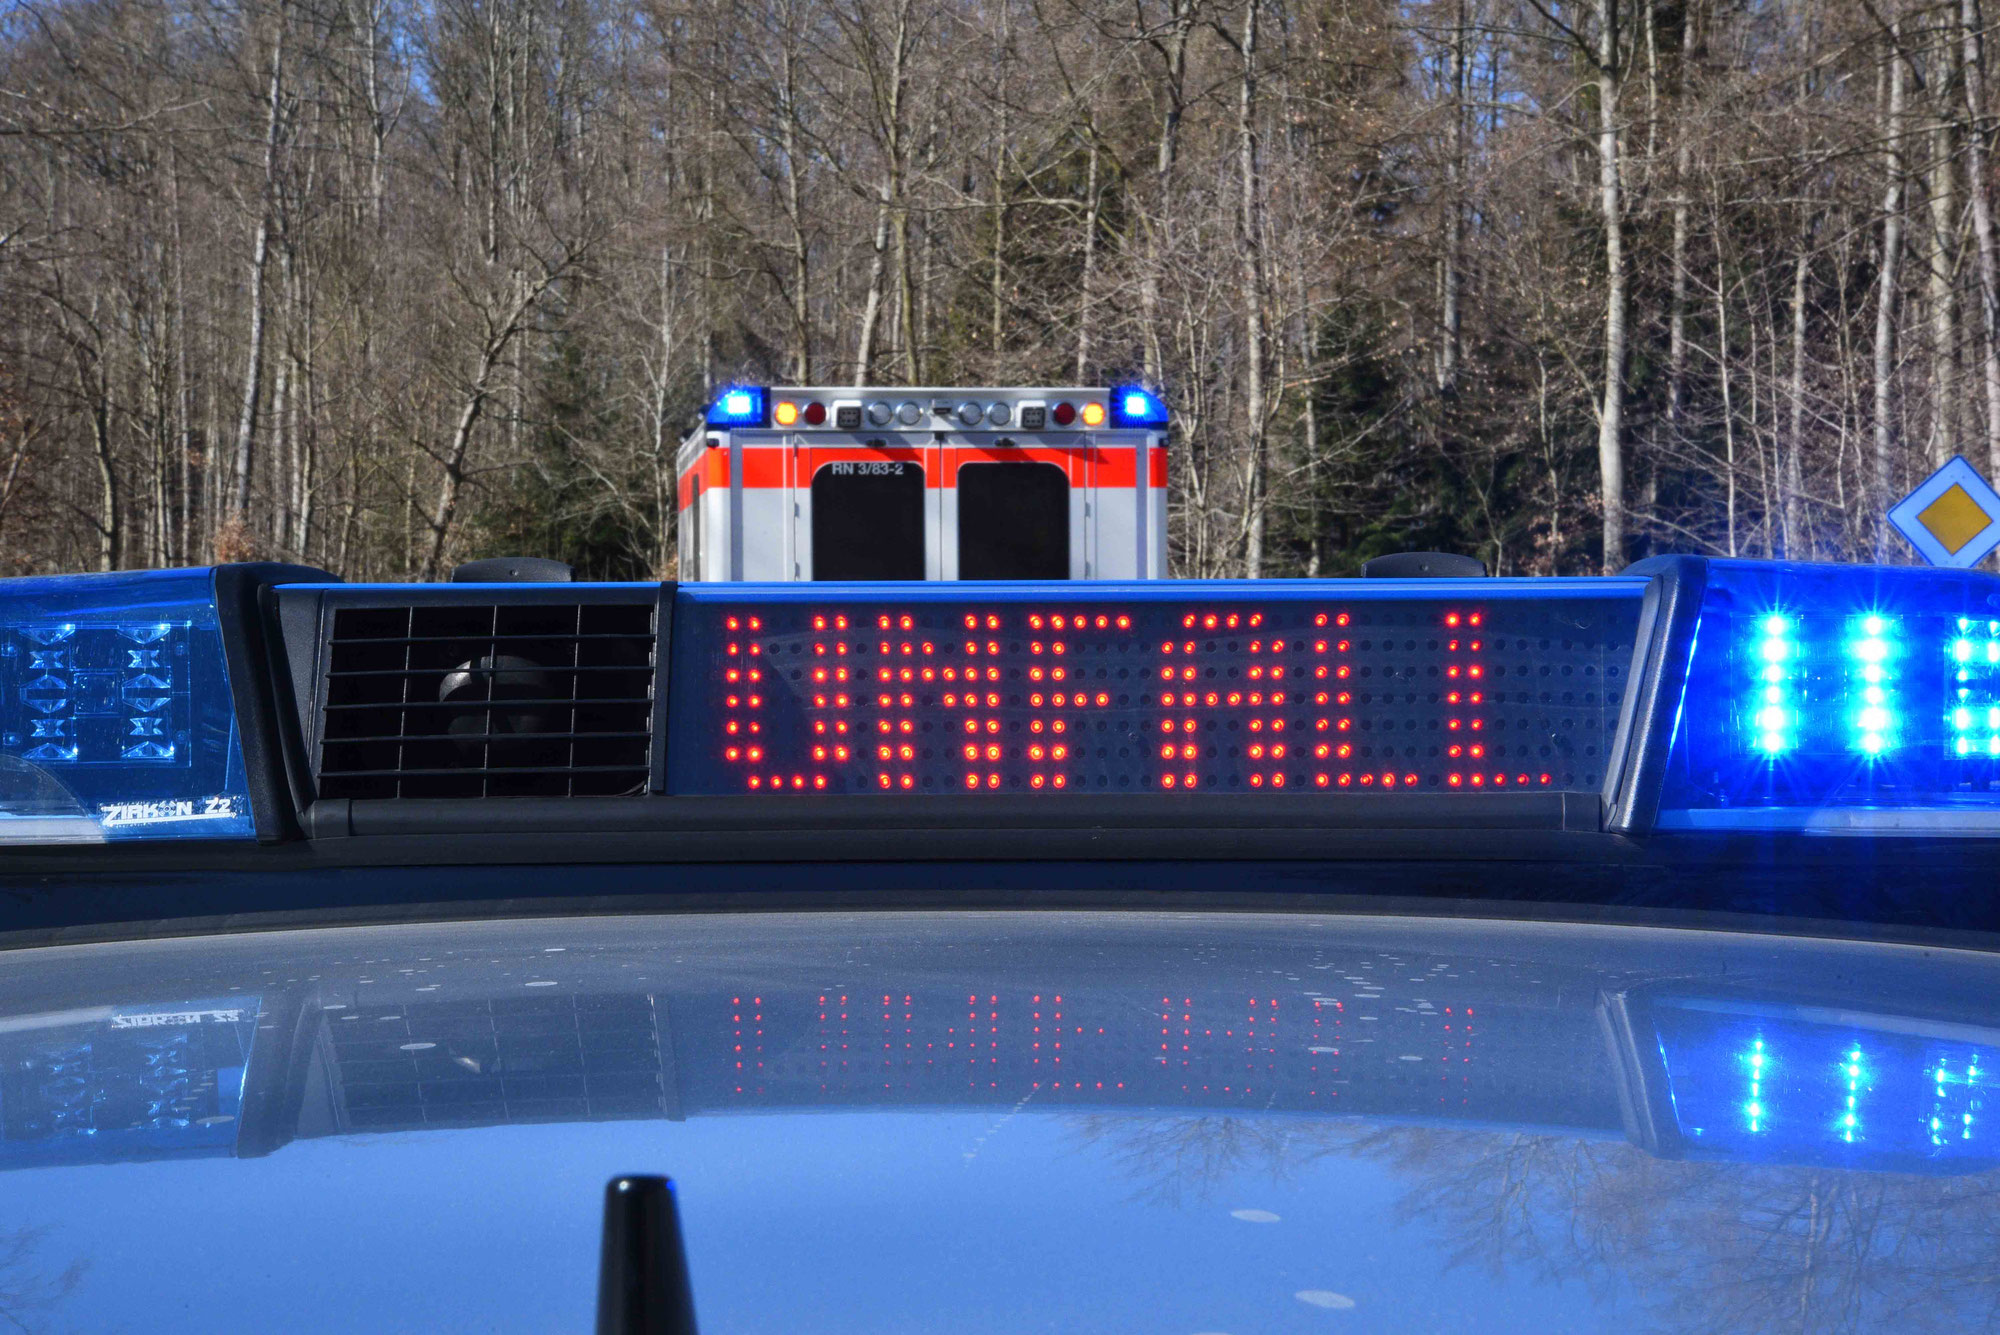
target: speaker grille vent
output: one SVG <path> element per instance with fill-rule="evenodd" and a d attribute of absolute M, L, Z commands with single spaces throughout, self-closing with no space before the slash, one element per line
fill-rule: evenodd
<path fill-rule="evenodd" d="M 490 604 L 417 603 L 399 606 L 335 607 L 327 647 L 318 760 L 319 793 L 329 799 L 619 795 L 644 791 L 650 769 L 655 645 L 654 604 L 533 601 Z"/>

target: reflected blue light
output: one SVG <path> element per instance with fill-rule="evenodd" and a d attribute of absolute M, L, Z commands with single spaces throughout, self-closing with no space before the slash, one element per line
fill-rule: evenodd
<path fill-rule="evenodd" d="M 1859 1101 L 1862 1088 L 1861 1051 L 1856 1047 L 1846 1054 L 1841 1067 L 1845 1090 L 1844 1111 L 1839 1121 L 1840 1133 L 1844 1142 L 1850 1144 L 1854 1143 L 1859 1127 Z"/>
<path fill-rule="evenodd" d="M 1950 1140 L 1969 1144 L 1975 1135 L 1975 1115 L 1982 1111 L 1985 1078 L 1976 1055 L 1962 1056 L 1955 1055 L 1938 1061 L 1931 1077 L 1934 1083 L 1931 1115 L 1928 1123 L 1933 1147 L 1942 1150 Z"/>
<path fill-rule="evenodd" d="M 1753 1134 L 1760 1132 L 1764 1110 L 1762 1102 L 1762 1085 L 1766 1060 L 1763 1040 L 1760 1038 L 1754 1041 L 1747 1063 L 1750 1069 L 1749 1084 L 1749 1098 L 1745 1106 L 1748 1129 Z"/>
<path fill-rule="evenodd" d="M 248 1066 L 260 1010 L 259 997 L 239 996 L 59 1011 L 13 1020 L 14 1027 L 0 1035 L 0 1168 L 55 1163 L 82 1163 L 226 1153 L 237 1143 Z"/>
<path fill-rule="evenodd" d="M 2000 1157 L 2000 1144 L 1989 1143 L 1982 1107 L 2000 1049 L 2000 1032 L 1891 1016 L 1859 1016 L 1845 1010 L 1700 999 L 1673 999 L 1651 1003 L 1650 1014 L 1667 1080 L 1667 1107 L 1685 1152 L 1870 1167 L 1927 1164 L 1956 1168 L 1980 1167 Z"/>

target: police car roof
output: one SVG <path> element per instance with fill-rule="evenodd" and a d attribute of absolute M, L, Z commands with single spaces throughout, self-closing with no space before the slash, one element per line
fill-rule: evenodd
<path fill-rule="evenodd" d="M 1013 1330 L 1025 1309 L 1058 1327 L 1262 1328 L 1373 1313 L 1394 1326 L 1504 1310 L 1570 1329 L 1616 1326 L 1635 1300 L 1719 1327 L 1741 1319 L 1744 1287 L 1713 1280 L 1758 1272 L 1811 1202 L 1835 1201 L 1828 1229 L 1920 1243 L 1914 1263 L 1859 1245 L 1820 1248 L 1814 1274 L 1860 1325 L 1955 1329 L 1988 1272 L 1992 1135 L 1981 1100 L 2000 1053 L 1991 1023 L 2000 967 L 1991 955 L 1701 933 L 1294 914 L 725 915 L 355 928 L 15 953 L 0 976 L 0 1056 L 8 1072 L 0 1181 L 38 1232 L 15 1252 L 9 1301 L 76 1329 L 578 1329 L 598 1302 L 604 1183 L 637 1171 L 671 1172 L 695 1310 L 706 1328 Z M 1492 1203 L 1504 1200 L 1515 1230 L 1495 1239 Z M 1795 1279 L 1770 1294 L 1798 1313 Z"/>

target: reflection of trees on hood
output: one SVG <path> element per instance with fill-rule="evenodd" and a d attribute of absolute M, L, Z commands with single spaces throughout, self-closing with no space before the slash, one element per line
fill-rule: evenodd
<path fill-rule="evenodd" d="M 1388 1127 L 1352 1140 L 1351 1151 L 1387 1163 L 1409 1184 L 1398 1210 L 1439 1230 L 1452 1248 L 1452 1262 L 1480 1261 L 1497 1271 L 1526 1269 L 1543 1280 L 1629 1281 L 1662 1329 L 1677 1331 L 1951 1331 L 2000 1325 L 2000 1176 L 1936 1177 L 1818 1168 L 1662 1161 L 1629 1146 L 1542 1136 Z"/>
<path fill-rule="evenodd" d="M 58 1274 L 48 1275 L 35 1264 L 35 1253 L 46 1235 L 43 1229 L 23 1229 L 0 1235 L 0 1329 L 23 1332 L 35 1329 L 29 1318 L 35 1313 L 52 1306 L 73 1291 L 83 1275 L 86 1262 L 75 1262 Z"/>
<path fill-rule="evenodd" d="M 1938 1332 L 2000 1328 L 2000 1173 L 1947 1178 L 1807 1167 L 1664 1161 L 1623 1143 L 1472 1130 L 1227 1118 L 1127 1119 L 1090 1118 L 1082 1136 L 1142 1184 L 1147 1198 L 1166 1201 L 1213 1190 L 1228 1173 L 1264 1168 L 1280 1178 L 1327 1158 L 1365 1158 L 1391 1169 L 1403 1184 L 1397 1218 L 1435 1231 L 1448 1266 L 1477 1264 L 1493 1273 L 1588 1286 L 1599 1295 L 1628 1284 L 1659 1330 L 1702 1335 L 1725 1332 Z"/>
<path fill-rule="evenodd" d="M 1146 1118 L 1104 1114 L 1076 1117 L 1069 1124 L 1081 1148 L 1098 1150 L 1138 1184 L 1133 1198 L 1153 1204 L 1180 1205 L 1185 1199 L 1206 1200 L 1221 1182 L 1246 1171 L 1262 1168 L 1278 1180 L 1326 1152 L 1313 1127 L 1282 1119 L 1219 1116 Z"/>

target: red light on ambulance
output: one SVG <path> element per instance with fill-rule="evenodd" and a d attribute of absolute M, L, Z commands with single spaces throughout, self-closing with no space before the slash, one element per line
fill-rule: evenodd
<path fill-rule="evenodd" d="M 1077 411 L 1074 405 L 1068 402 L 1060 402 L 1051 409 L 1051 416 L 1054 423 L 1060 427 L 1067 427 L 1075 423 Z"/>
<path fill-rule="evenodd" d="M 803 411 L 804 420 L 807 425 L 816 427 L 824 424 L 827 417 L 827 408 L 825 404 L 816 402 L 806 404 Z"/>

